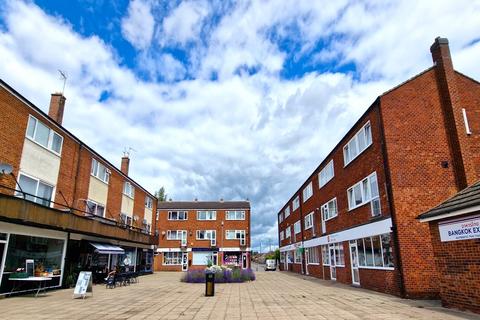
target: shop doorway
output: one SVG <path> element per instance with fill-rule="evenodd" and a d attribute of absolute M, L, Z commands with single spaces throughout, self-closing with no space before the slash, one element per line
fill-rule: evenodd
<path fill-rule="evenodd" d="M 330 245 L 329 248 L 330 266 L 330 274 L 331 280 L 336 280 L 336 273 L 335 254 L 335 249 L 334 245 Z"/>
<path fill-rule="evenodd" d="M 246 269 L 247 267 L 247 255 L 246 253 L 242 253 L 242 269 Z"/>
<path fill-rule="evenodd" d="M 357 243 L 355 239 L 354 241 L 350 241 L 350 256 L 352 276 L 352 284 L 359 285 L 360 285 L 360 281 L 358 263 L 358 252 Z"/>
<path fill-rule="evenodd" d="M 187 271 L 188 269 L 188 252 L 183 252 L 182 255 L 182 271 Z"/>
<path fill-rule="evenodd" d="M 311 249 L 307 248 L 305 250 L 305 257 L 306 261 L 305 266 L 305 274 L 308 275 L 309 275 L 308 266 L 310 261 L 309 260 L 309 250 Z"/>

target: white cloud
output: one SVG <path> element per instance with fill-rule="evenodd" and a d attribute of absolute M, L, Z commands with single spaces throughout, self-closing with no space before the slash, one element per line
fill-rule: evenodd
<path fill-rule="evenodd" d="M 151 6 L 149 2 L 142 0 L 131 0 L 128 7 L 128 15 L 122 19 L 122 25 L 121 23 L 123 37 L 133 45 L 136 49 L 145 49 L 149 47 L 153 36 L 155 22 L 151 10 Z"/>
<path fill-rule="evenodd" d="M 45 111 L 50 93 L 62 88 L 56 69 L 68 71 L 67 100 L 64 124 L 71 131 L 114 163 L 119 164 L 123 148 L 131 146 L 137 151 L 132 154 L 131 176 L 152 192 L 163 185 L 173 199 L 250 199 L 252 203 L 252 232 L 256 247 L 260 239 L 276 241 L 276 213 L 284 203 L 378 95 L 424 68 L 430 66 L 429 47 L 438 34 L 450 37 L 454 63 L 458 70 L 473 77 L 480 78 L 477 62 L 480 50 L 474 30 L 478 30 L 478 7 L 473 6 L 471 10 L 459 10 L 456 3 L 440 3 L 438 8 L 420 4 L 412 8 L 410 3 L 387 3 L 381 12 L 374 6 L 363 7 L 357 2 L 351 6 L 344 2 L 284 1 L 240 2 L 220 20 L 205 40 L 206 48 L 195 49 L 198 77 L 181 81 L 192 66 L 183 65 L 176 57 L 148 46 L 149 40 L 134 38 L 133 42 L 143 49 L 138 58 L 140 71 L 149 72 L 150 80 L 140 80 L 134 71 L 121 66 L 113 49 L 97 37 L 81 37 L 65 21 L 47 15 L 34 4 L 12 1 L 2 11 L 5 28 L 0 31 L 0 76 L 8 83 Z M 289 80 L 279 77 L 291 52 L 286 51 L 279 39 L 286 37 L 298 43 L 296 56 L 318 54 L 318 61 L 354 61 L 361 74 L 335 72 L 310 72 Z M 204 13 L 184 15 L 173 13 L 170 17 L 178 15 L 173 26 L 185 17 L 185 24 L 170 28 L 169 37 L 175 38 L 175 28 L 179 29 L 178 46 L 197 40 Z M 432 12 L 449 22 L 442 26 L 431 18 L 423 18 Z M 315 46 L 319 40 L 334 43 L 323 51 Z M 110 98 L 99 103 L 99 97 L 105 90 Z M 218 80 L 209 80 L 212 71 L 218 72 Z M 407 23 L 406 27 L 397 27 L 404 18 Z M 247 73 L 247 68 L 254 68 L 257 72 Z M 191 1 L 178 6 L 192 6 Z M 454 22 L 462 19 L 460 26 Z"/>

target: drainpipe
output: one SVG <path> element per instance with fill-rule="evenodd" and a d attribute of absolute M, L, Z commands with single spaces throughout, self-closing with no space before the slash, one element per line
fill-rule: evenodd
<path fill-rule="evenodd" d="M 301 235 L 301 239 L 302 247 L 301 254 L 302 260 L 301 265 L 302 271 L 301 269 L 302 274 L 305 274 L 306 265 L 305 262 L 305 251 L 303 247 L 304 235 L 304 220 L 302 207 L 303 199 L 303 194 L 301 191 L 299 194 L 300 205 L 299 203 L 300 217 Z M 313 185 L 312 183 L 312 187 L 313 189 Z"/>
<path fill-rule="evenodd" d="M 383 166 L 385 171 L 386 188 L 389 208 L 392 221 L 392 228 L 393 241 L 395 256 L 395 260 L 398 272 L 399 277 L 400 295 L 403 299 L 405 296 L 405 287 L 403 274 L 402 267 L 402 262 L 400 253 L 400 249 L 398 233 L 396 217 L 395 211 L 395 207 L 393 201 L 393 194 L 391 184 L 391 179 L 390 170 L 388 162 L 388 157 L 386 148 L 385 137 L 385 133 L 382 115 L 380 110 L 381 104 L 380 98 L 377 98 L 376 102 L 377 106 L 377 114 L 381 129 L 381 141 Z"/>
<path fill-rule="evenodd" d="M 81 152 L 83 148 L 83 143 L 81 142 L 80 141 L 79 146 L 77 160 L 77 166 L 74 181 L 73 200 L 71 207 L 75 209 L 75 204 L 77 203 L 78 197 L 77 193 L 78 191 L 78 179 L 80 167 Z"/>

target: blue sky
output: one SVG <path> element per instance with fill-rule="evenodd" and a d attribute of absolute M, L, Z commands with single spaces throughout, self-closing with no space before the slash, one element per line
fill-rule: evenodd
<path fill-rule="evenodd" d="M 379 1 L 375 0 L 303 1 L 155 1 L 151 0 L 115 1 L 7 1 L 0 2 L 0 77 L 46 112 L 51 92 L 61 90 L 62 84 L 57 69 L 68 73 L 64 125 L 113 163 L 118 164 L 124 148 L 132 147 L 131 176 L 152 192 L 164 185 L 170 198 L 178 200 L 250 199 L 252 203 L 252 235 L 255 248 L 261 241 L 277 243 L 276 213 L 377 96 L 432 65 L 429 48 L 437 35 L 449 38 L 455 69 L 480 80 L 478 60 L 480 53 L 480 1 Z"/>

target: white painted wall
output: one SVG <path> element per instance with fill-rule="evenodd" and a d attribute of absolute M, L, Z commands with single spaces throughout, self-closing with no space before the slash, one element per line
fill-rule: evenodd
<path fill-rule="evenodd" d="M 122 201 L 121 208 L 121 212 L 130 216 L 133 217 L 133 214 L 134 200 L 127 196 L 123 194 L 122 195 Z"/>
<path fill-rule="evenodd" d="M 20 171 L 44 181 L 56 187 L 58 178 L 61 158 L 57 155 L 34 142 L 26 138 L 25 138 L 20 165 Z"/>
<path fill-rule="evenodd" d="M 89 188 L 88 193 L 88 198 L 96 202 L 104 205 L 105 206 L 107 202 L 108 192 L 108 184 L 105 183 L 97 178 L 93 176 L 90 176 Z"/>

